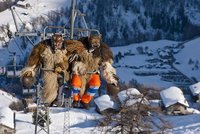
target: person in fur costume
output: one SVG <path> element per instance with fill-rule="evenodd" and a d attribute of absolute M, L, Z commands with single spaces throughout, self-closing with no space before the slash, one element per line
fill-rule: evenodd
<path fill-rule="evenodd" d="M 42 96 L 41 98 L 43 103 L 47 103 L 47 104 L 51 105 L 52 103 L 56 98 L 59 85 L 59 81 L 60 75 L 58 74 L 62 72 L 62 71 L 66 72 L 66 70 L 68 67 L 68 59 L 66 55 L 66 49 L 64 48 L 63 39 L 62 35 L 58 34 L 54 34 L 51 39 L 47 39 L 40 42 L 36 45 L 34 46 L 30 55 L 28 59 L 25 67 L 22 71 L 20 76 L 22 84 L 25 88 L 29 88 L 34 84 L 36 76 L 40 69 L 42 75 L 43 85 Z M 64 73 L 66 74 L 65 76 L 67 82 L 69 78 L 69 77 L 68 73 Z"/>
<path fill-rule="evenodd" d="M 116 97 L 119 90 L 118 85 L 118 78 L 116 75 L 116 71 L 113 67 L 112 65 L 113 61 L 113 56 L 112 52 L 109 47 L 105 43 L 101 42 L 101 36 L 99 35 L 91 35 L 88 37 L 84 37 L 77 41 L 75 40 L 69 40 L 65 41 L 67 53 L 71 54 L 69 62 L 71 63 L 72 73 L 71 83 L 73 94 L 73 102 L 72 106 L 75 107 L 79 107 L 79 101 L 83 107 L 87 109 L 89 109 L 90 103 L 101 84 L 100 77 L 100 67 L 102 70 L 102 75 L 105 80 L 106 80 L 108 87 L 107 85 L 108 94 L 111 96 Z"/>

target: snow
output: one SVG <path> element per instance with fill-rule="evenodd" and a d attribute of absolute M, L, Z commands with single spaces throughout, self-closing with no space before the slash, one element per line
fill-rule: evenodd
<path fill-rule="evenodd" d="M 199 66 L 198 61 L 200 59 L 200 55 L 198 54 L 199 52 L 199 47 L 200 37 L 197 38 L 191 41 L 187 42 L 183 45 L 184 47 L 181 52 L 176 55 L 175 56 L 176 60 L 182 64 L 178 65 L 175 66 L 185 74 L 190 77 L 194 77 L 197 78 L 198 81 L 200 81 L 200 77 L 199 72 L 200 74 L 200 69 L 198 67 Z M 193 64 L 189 64 L 189 60 L 191 59 L 194 63 Z M 195 63 L 197 67 L 195 68 Z M 192 71 L 187 71 L 190 70 Z"/>
<path fill-rule="evenodd" d="M 6 107 L 0 107 L 0 124 L 2 124 L 14 129 L 14 113 L 10 108 Z"/>
<path fill-rule="evenodd" d="M 71 0 L 61 0 L 57 1 L 53 0 L 48 0 L 48 2 L 45 1 L 47 0 L 26 0 L 25 2 L 19 1 L 18 2 L 18 3 L 23 5 L 27 3 L 29 3 L 31 6 L 31 8 L 26 9 L 21 7 L 17 7 L 17 5 L 14 10 L 18 13 L 16 14 L 21 14 L 27 11 L 28 15 L 20 15 L 20 18 L 23 21 L 29 22 L 33 18 L 41 16 L 41 15 L 44 16 L 50 11 L 54 11 L 61 8 L 61 7 L 65 7 L 66 5 L 70 6 Z M 8 9 L 0 13 L 0 16 L 7 19 L 1 19 L 0 25 L 5 24 L 3 25 L 10 23 L 14 24 L 13 17 L 12 19 L 11 11 Z M 19 25 L 21 24 L 19 18 L 16 18 Z"/>
<path fill-rule="evenodd" d="M 190 86 L 189 87 L 194 97 L 195 96 L 197 95 L 200 94 L 200 82 L 196 83 Z"/>
<path fill-rule="evenodd" d="M 15 103 L 18 99 L 13 96 L 10 94 L 0 89 L 0 103 L 1 101 L 0 107 L 10 106 L 9 105 L 14 101 Z"/>
<path fill-rule="evenodd" d="M 166 88 L 170 86 L 173 86 L 173 84 L 169 82 L 161 80 L 161 78 L 160 74 L 165 72 L 169 72 L 171 69 L 170 65 L 165 64 L 161 64 L 161 65 L 154 63 L 147 63 L 146 60 L 151 59 L 157 58 L 159 56 L 157 52 L 157 50 L 163 48 L 167 46 L 174 46 L 174 44 L 178 44 L 179 42 L 172 41 L 166 40 L 161 40 L 157 41 L 148 41 L 140 43 L 135 44 L 131 44 L 127 46 L 119 47 L 112 47 L 112 52 L 113 50 L 114 55 L 116 55 L 120 52 L 121 53 L 123 57 L 120 59 L 118 63 L 114 63 L 117 68 L 117 75 L 121 78 L 120 80 L 127 83 L 133 79 L 137 80 L 138 82 L 143 84 L 145 85 L 159 87 Z M 137 51 L 137 47 L 148 48 L 147 52 L 151 52 L 154 54 L 151 56 L 146 55 L 148 54 L 139 54 L 138 49 Z M 135 73 L 139 73 L 142 72 L 153 72 L 157 74 L 158 75 L 152 76 L 140 76 L 135 74 Z M 136 54 L 131 56 L 124 54 L 126 53 Z M 135 67 L 137 69 L 132 69 Z"/>
<path fill-rule="evenodd" d="M 94 100 L 95 104 L 97 105 L 100 111 L 103 111 L 109 108 L 114 108 L 114 103 L 111 99 L 109 95 L 103 95 L 95 99 Z"/>
<path fill-rule="evenodd" d="M 123 105 L 129 106 L 141 101 L 142 94 L 135 88 L 129 88 L 129 89 L 122 91 L 118 93 L 118 97 L 120 101 L 122 104 Z M 148 104 L 148 102 L 145 98 L 143 102 L 143 103 Z"/>
<path fill-rule="evenodd" d="M 75 134 L 79 133 L 84 134 L 92 133 L 97 134 L 102 133 L 104 133 L 97 128 L 98 123 L 101 119 L 103 116 L 95 112 L 95 108 L 93 107 L 92 106 L 90 110 L 80 109 L 71 108 L 69 113 L 70 117 L 70 134 Z M 196 134 L 200 133 L 200 125 L 199 121 L 200 119 L 200 115 L 199 111 L 196 111 L 196 114 L 181 116 L 171 116 L 163 115 L 163 119 L 164 119 L 169 122 L 172 127 L 174 128 L 167 130 L 167 134 L 186 134 L 190 133 L 192 134 Z M 19 111 L 20 112 L 16 112 L 16 134 L 29 134 L 34 133 L 35 129 L 35 127 L 32 123 L 32 113 L 26 113 Z M 67 110 L 64 108 L 54 107 L 50 107 L 50 117 L 52 122 L 50 125 L 50 133 L 55 134 L 61 134 L 63 133 L 64 117 L 64 112 Z M 128 90 L 134 92 L 132 93 L 141 94 L 135 89 L 130 89 Z M 39 133 L 44 134 L 44 130 Z M 38 129 L 39 131 L 39 126 Z"/>
<path fill-rule="evenodd" d="M 95 112 L 94 113 L 94 108 L 93 108 L 89 110 L 75 109 L 71 108 L 69 113 L 70 115 L 70 134 L 75 134 L 79 133 L 84 134 L 93 133 L 97 133 L 98 131 L 95 127 L 98 123 L 98 121 L 102 116 Z M 64 117 L 64 113 L 65 109 L 63 108 L 50 108 L 50 116 L 52 124 L 50 124 L 50 133 L 55 134 L 61 134 L 63 133 Z M 26 113 L 28 114 L 21 113 L 19 112 L 16 116 L 17 123 L 17 127 L 16 134 L 26 134 L 33 133 L 35 130 L 35 125 L 32 124 L 32 113 Z M 42 131 L 43 133 L 45 132 L 43 131 Z M 39 126 L 38 129 L 39 131 Z"/>
<path fill-rule="evenodd" d="M 31 24 L 27 22 L 25 25 L 25 29 L 28 31 L 32 31 L 33 29 L 32 25 Z"/>
<path fill-rule="evenodd" d="M 170 88 L 163 90 L 160 92 L 161 97 L 166 108 L 174 104 L 179 103 L 187 107 L 189 107 L 189 105 L 184 96 L 183 93 L 180 88 L 176 87 L 170 87 Z"/>

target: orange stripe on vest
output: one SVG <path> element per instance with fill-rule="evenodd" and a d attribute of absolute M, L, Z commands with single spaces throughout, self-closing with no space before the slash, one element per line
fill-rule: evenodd
<path fill-rule="evenodd" d="M 73 101 L 79 101 L 80 99 L 80 95 L 78 94 L 74 95 L 73 96 Z"/>
<path fill-rule="evenodd" d="M 96 86 L 100 87 L 101 82 L 100 79 L 99 74 L 92 74 L 91 78 L 89 82 L 89 86 Z"/>
<path fill-rule="evenodd" d="M 92 100 L 93 96 L 87 95 L 89 94 L 84 94 L 82 97 L 81 101 L 88 104 L 91 100 Z"/>
<path fill-rule="evenodd" d="M 75 74 L 73 74 L 71 84 L 71 86 L 79 88 L 81 88 L 82 84 L 81 78 L 77 75 Z"/>

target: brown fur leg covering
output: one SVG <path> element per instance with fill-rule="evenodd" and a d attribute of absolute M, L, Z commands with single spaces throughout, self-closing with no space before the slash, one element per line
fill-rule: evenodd
<path fill-rule="evenodd" d="M 47 72 L 44 72 L 44 84 L 42 92 L 42 99 L 44 100 L 41 100 L 45 103 L 48 103 L 49 105 L 56 99 L 58 88 L 57 78 L 57 74 L 54 73 L 49 71 L 45 71 Z"/>

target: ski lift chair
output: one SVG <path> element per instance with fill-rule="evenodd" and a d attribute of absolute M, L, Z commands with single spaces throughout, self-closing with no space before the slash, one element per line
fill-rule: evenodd
<path fill-rule="evenodd" d="M 7 68 L 6 71 L 7 69 L 6 73 L 8 78 L 12 78 L 19 77 L 20 74 L 23 67 L 23 65 L 7 65 Z"/>
<path fill-rule="evenodd" d="M 7 77 L 10 78 L 20 77 L 18 76 L 20 75 L 22 68 L 23 70 L 23 65 L 17 65 L 17 56 L 20 56 L 15 54 L 17 53 L 15 52 L 9 52 L 12 54 L 9 56 L 12 56 L 12 64 L 7 65 L 7 70 L 6 74 L 7 72 Z"/>
<path fill-rule="evenodd" d="M 30 88 L 23 88 L 22 91 L 23 95 L 26 96 L 31 96 L 35 94 L 36 94 L 36 88 L 34 86 Z"/>

